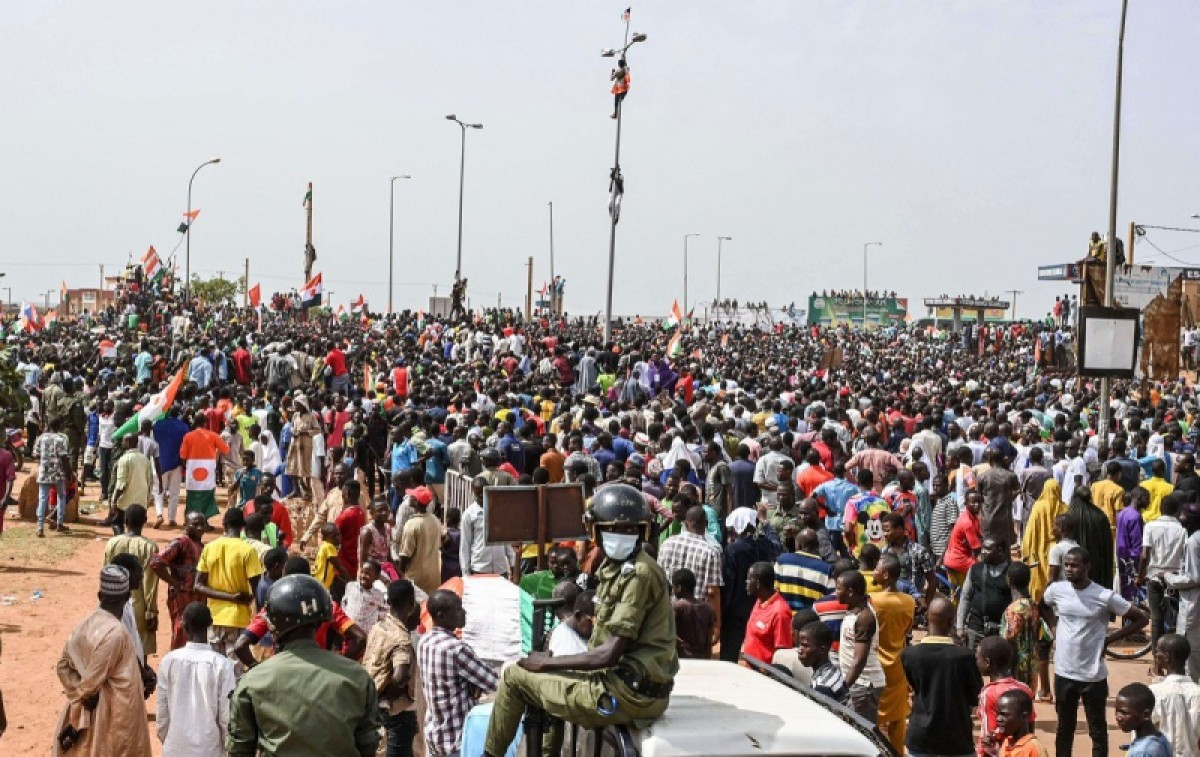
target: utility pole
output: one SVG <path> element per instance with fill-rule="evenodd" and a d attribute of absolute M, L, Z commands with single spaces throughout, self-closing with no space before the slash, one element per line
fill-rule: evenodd
<path fill-rule="evenodd" d="M 100 285 L 99 287 L 101 291 L 104 289 L 104 281 L 105 283 L 104 274 L 104 265 L 100 263 L 99 267 L 100 279 Z"/>
<path fill-rule="evenodd" d="M 307 193 L 305 197 L 306 219 L 306 242 L 305 249 L 304 282 L 306 283 L 312 279 L 312 267 L 316 257 L 315 248 L 313 244 L 313 197 L 312 182 L 309 182 Z"/>
<path fill-rule="evenodd" d="M 550 276 L 550 311 L 552 316 L 557 314 L 557 287 L 555 283 L 554 248 L 554 234 L 553 201 L 548 202 L 549 210 Z"/>
<path fill-rule="evenodd" d="M 249 278 L 249 258 L 247 257 L 244 261 L 243 293 L 243 307 L 247 307 L 249 304 L 248 300 Z"/>
<path fill-rule="evenodd" d="M 1113 291 L 1115 271 L 1116 245 L 1116 226 L 1118 197 L 1119 155 L 1121 116 L 1124 41 L 1128 0 L 1122 0 L 1118 42 L 1115 87 L 1111 175 L 1109 206 L 1108 235 L 1105 268 L 1104 306 L 1110 308 L 1114 306 L 1114 295 Z M 1102 375 L 1100 384 L 1099 409 L 1099 438 L 1102 445 L 1107 445 L 1111 413 L 1110 399 L 1111 393 L 1111 378 Z"/>
<path fill-rule="evenodd" d="M 1022 290 L 1004 290 L 1008 293 L 1012 295 L 1011 300 L 1011 320 L 1015 321 L 1018 320 L 1016 314 L 1016 310 L 1017 296 L 1024 293 Z"/>
<path fill-rule="evenodd" d="M 1128 250 L 1126 258 L 1126 266 L 1132 266 L 1134 263 L 1134 247 L 1137 229 L 1135 222 L 1131 221 L 1129 225 L 1129 235 Z"/>
<path fill-rule="evenodd" d="M 533 281 L 533 256 L 527 258 L 527 292 L 525 302 L 525 321 L 530 322 L 532 315 L 532 303 Z"/>

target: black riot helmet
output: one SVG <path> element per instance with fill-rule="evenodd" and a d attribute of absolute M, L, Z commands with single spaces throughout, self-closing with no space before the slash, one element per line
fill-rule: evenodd
<path fill-rule="evenodd" d="M 270 590 L 266 604 L 266 616 L 270 627 L 277 641 L 293 630 L 301 627 L 330 621 L 332 617 L 332 601 L 328 592 L 322 584 L 311 576 L 299 574 L 285 576 L 273 584 Z"/>
<path fill-rule="evenodd" d="M 652 517 L 648 504 L 644 496 L 638 489 L 626 484 L 612 483 L 597 489 L 584 516 L 593 540 L 599 540 L 595 532 L 611 525 L 640 525 L 643 542 L 649 540 Z"/>

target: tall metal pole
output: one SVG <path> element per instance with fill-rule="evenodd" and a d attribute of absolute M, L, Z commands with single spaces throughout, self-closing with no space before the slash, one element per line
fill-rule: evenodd
<path fill-rule="evenodd" d="M 1114 307 L 1114 297 L 1113 288 L 1115 271 L 1117 206 L 1118 198 L 1119 155 L 1122 97 L 1123 63 L 1124 41 L 1128 0 L 1122 0 L 1118 42 L 1115 88 L 1111 177 L 1109 204 L 1108 237 L 1106 253 L 1104 307 Z M 1101 377 L 1099 406 L 1101 444 L 1107 446 L 1111 410 L 1110 405 L 1111 386 L 1109 377 Z"/>
<path fill-rule="evenodd" d="M 550 266 L 550 312 L 552 316 L 557 316 L 557 287 L 555 283 L 554 248 L 554 230 L 553 207 L 553 201 L 549 201 L 549 230 L 550 254 L 549 258 Z"/>
<path fill-rule="evenodd" d="M 732 241 L 732 237 L 726 236 L 718 236 L 717 278 L 716 291 L 716 300 L 719 306 L 721 295 L 722 252 L 722 241 Z"/>
<path fill-rule="evenodd" d="M 1012 295 L 1011 302 L 1011 318 L 1013 321 L 1017 320 L 1016 314 L 1017 296 L 1023 293 L 1023 290 L 1005 290 Z"/>
<path fill-rule="evenodd" d="M 185 270 L 184 297 L 185 303 L 190 297 L 190 242 L 194 220 L 191 216 L 192 210 L 192 187 L 195 177 L 202 168 L 210 164 L 220 163 L 221 158 L 217 157 L 200 164 L 195 170 L 189 179 L 187 197 L 187 223 L 185 243 Z"/>
<path fill-rule="evenodd" d="M 684 255 L 683 282 L 684 286 L 683 299 L 683 312 L 685 316 L 688 312 L 688 304 L 689 300 L 688 293 L 688 270 L 689 266 L 688 255 L 688 242 L 689 238 L 700 235 L 697 233 L 689 233 L 684 235 Z"/>
<path fill-rule="evenodd" d="M 483 125 L 479 123 L 469 123 L 459 120 L 455 114 L 450 114 L 445 117 L 459 125 L 461 134 L 460 157 L 460 187 L 458 209 L 458 224 L 457 247 L 455 277 L 456 284 L 461 278 L 462 265 L 462 240 L 463 218 L 463 206 L 465 179 L 465 136 L 467 128 L 482 129 Z"/>
<path fill-rule="evenodd" d="M 412 178 L 408 175 L 398 175 L 390 177 L 389 225 L 389 265 L 387 311 L 390 316 L 393 312 L 393 293 L 394 255 L 394 182 L 398 179 L 407 179 Z"/>
<path fill-rule="evenodd" d="M 614 157 L 614 165 L 610 179 L 611 184 L 610 215 L 611 222 L 604 326 L 603 327 L 603 339 L 606 344 L 611 341 L 612 313 L 612 303 L 615 267 L 615 238 L 623 189 L 623 178 L 620 172 L 620 149 L 623 119 L 623 101 L 616 105 L 616 118 L 617 124 Z M 631 42 L 629 38 L 629 19 L 625 17 L 626 31 L 625 44 L 619 53 L 613 49 L 602 52 L 603 57 L 618 56 L 623 59 L 632 45 L 645 40 L 647 35 L 635 33 Z"/>
<path fill-rule="evenodd" d="M 460 123 L 461 138 L 460 161 L 460 188 L 458 210 L 457 247 L 455 277 L 456 282 L 461 279 L 463 211 L 465 180 L 465 140 L 466 126 Z"/>
<path fill-rule="evenodd" d="M 867 326 L 868 295 L 867 293 L 868 283 L 868 248 L 873 245 L 882 246 L 882 242 L 868 242 L 863 245 L 864 264 L 863 269 L 863 319 L 862 328 L 865 330 Z"/>

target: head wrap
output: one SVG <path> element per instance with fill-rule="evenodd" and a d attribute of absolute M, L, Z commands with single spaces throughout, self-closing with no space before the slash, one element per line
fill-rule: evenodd
<path fill-rule="evenodd" d="M 757 511 L 748 507 L 738 507 L 729 514 L 726 520 L 726 525 L 732 534 L 741 534 L 750 526 L 757 522 Z"/>

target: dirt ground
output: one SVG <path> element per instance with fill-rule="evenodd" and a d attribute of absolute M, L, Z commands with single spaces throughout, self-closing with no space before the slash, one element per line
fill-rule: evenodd
<path fill-rule="evenodd" d="M 9 722 L 8 730 L 0 740 L 0 755 L 35 755 L 48 753 L 64 699 L 54 670 L 65 640 L 76 623 L 94 609 L 103 549 L 112 530 L 94 525 L 97 518 L 87 515 L 65 535 L 48 531 L 44 539 L 35 538 L 32 522 L 19 520 L 14 506 L 10 508 L 0 540 L 0 638 L 3 642 L 3 654 L 0 660 L 0 686 Z M 1127 736 L 1119 731 L 1111 712 L 1113 694 L 1128 682 L 1148 680 L 1148 658 L 1135 661 L 1109 661 L 1110 681 L 1109 717 L 1110 755 L 1122 755 L 1119 745 L 1129 742 Z M 1051 754 L 1057 725 L 1052 704 L 1037 704 L 1038 737 Z M 169 648 L 169 626 L 165 604 L 165 591 L 160 591 L 160 622 L 157 645 L 164 654 Z M 1087 754 L 1091 750 L 1081 707 L 1073 754 Z M 178 531 L 146 529 L 145 535 L 163 546 L 178 535 Z M 154 731 L 154 697 L 146 702 L 155 756 L 162 753 Z M 95 506 L 87 501 L 96 496 L 98 486 L 90 483 L 83 509 Z M 150 665 L 156 670 L 162 654 L 150 656 Z"/>

